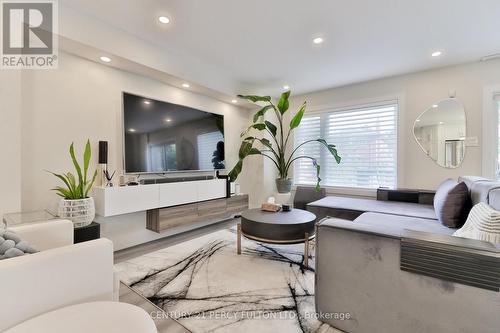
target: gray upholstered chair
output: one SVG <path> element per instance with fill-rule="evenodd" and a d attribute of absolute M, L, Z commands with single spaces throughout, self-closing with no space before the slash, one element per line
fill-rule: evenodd
<path fill-rule="evenodd" d="M 325 197 L 326 195 L 326 190 L 322 187 L 319 192 L 314 187 L 310 187 L 298 186 L 295 193 L 294 200 L 294 208 L 306 210 L 306 204 L 316 201 Z"/>

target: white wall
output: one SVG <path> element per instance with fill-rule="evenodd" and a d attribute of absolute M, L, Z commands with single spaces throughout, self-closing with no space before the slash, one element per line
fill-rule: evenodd
<path fill-rule="evenodd" d="M 21 71 L 13 70 L 0 70 L 0 154 L 1 158 L 0 167 L 0 175 L 2 175 L 2 179 L 0 187 L 0 218 L 6 213 L 19 211 L 21 204 Z"/>
<path fill-rule="evenodd" d="M 299 104 L 306 100 L 310 109 L 320 109 L 324 106 L 332 105 L 338 107 L 361 104 L 374 101 L 398 98 L 400 110 L 399 119 L 399 142 L 398 185 L 402 187 L 435 189 L 440 182 L 449 177 L 456 178 L 460 175 L 482 175 L 482 154 L 481 150 L 482 130 L 483 92 L 488 86 L 500 84 L 500 60 L 486 62 L 475 63 L 389 78 L 311 93 L 294 97 L 290 107 L 294 113 Z M 456 97 L 464 104 L 467 120 L 467 137 L 478 137 L 480 147 L 467 147 L 464 161 L 458 169 L 447 169 L 440 167 L 424 154 L 413 137 L 413 124 L 416 118 L 425 110 L 434 103 L 448 97 L 450 89 L 456 91 Z M 341 146 L 338 152 L 342 152 Z"/>
<path fill-rule="evenodd" d="M 109 141 L 109 170 L 122 170 L 122 91 L 128 92 L 225 115 L 226 153 L 227 165 L 231 167 L 236 163 L 240 132 L 247 126 L 249 112 L 247 110 L 153 80 L 86 60 L 66 53 L 61 53 L 58 70 L 28 71 L 23 75 L 22 86 L 22 99 L 27 102 L 23 105 L 22 140 L 22 209 L 27 210 L 48 208 L 56 209 L 58 198 L 50 190 L 58 181 L 43 170 L 60 172 L 73 170 L 68 151 L 69 144 L 74 140 L 78 157 L 81 156 L 84 143 L 88 137 L 93 145 L 93 163 L 97 162 L 97 141 L 102 140 Z M 246 177 L 241 177 L 242 192 L 248 192 Z"/>

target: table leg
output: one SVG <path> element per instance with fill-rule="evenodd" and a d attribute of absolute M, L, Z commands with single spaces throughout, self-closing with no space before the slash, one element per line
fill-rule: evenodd
<path fill-rule="evenodd" d="M 309 248 L 309 234 L 307 233 L 305 233 L 304 251 L 304 266 L 307 267 L 308 267 Z"/>
<path fill-rule="evenodd" d="M 237 254 L 240 255 L 241 253 L 241 225 L 239 222 L 237 225 Z"/>

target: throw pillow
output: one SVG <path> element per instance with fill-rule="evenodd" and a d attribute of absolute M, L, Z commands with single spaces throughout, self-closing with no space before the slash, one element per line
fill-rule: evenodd
<path fill-rule="evenodd" d="M 38 251 L 35 249 L 26 242 L 21 240 L 21 238 L 16 234 L 14 232 L 7 229 L 0 229 L 0 260 L 20 256 L 27 254 L 35 253 Z"/>
<path fill-rule="evenodd" d="M 454 236 L 469 238 L 490 242 L 494 244 L 500 244 L 500 212 L 495 210 L 485 203 L 482 202 L 475 205 L 470 212 L 469 216 L 463 227 L 456 231 L 453 235 Z"/>
<path fill-rule="evenodd" d="M 434 210 L 439 221 L 444 225 L 451 228 L 460 228 L 464 223 L 466 214 L 465 210 L 468 210 L 468 201 L 469 195 L 467 186 L 464 182 L 458 183 L 452 179 L 448 179 L 439 185 L 434 198 Z"/>

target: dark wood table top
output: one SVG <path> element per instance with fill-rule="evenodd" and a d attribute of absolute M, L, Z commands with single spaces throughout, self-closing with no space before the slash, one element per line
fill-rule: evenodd
<path fill-rule="evenodd" d="M 282 225 L 289 224 L 297 224 L 310 223 L 316 221 L 316 215 L 308 211 L 300 209 L 292 209 L 287 212 L 282 211 L 276 212 L 271 212 L 263 211 L 259 208 L 254 209 L 250 209 L 242 212 L 241 216 L 246 220 L 251 222 L 271 224 L 278 224 Z"/>

